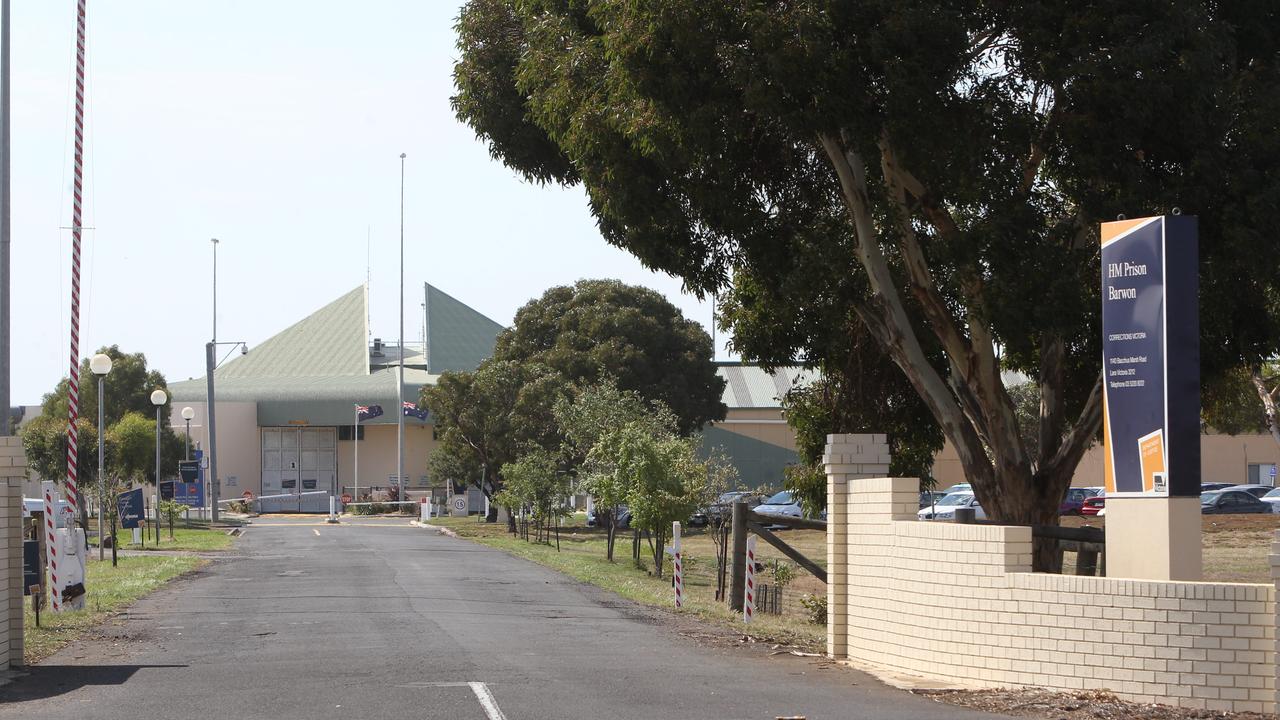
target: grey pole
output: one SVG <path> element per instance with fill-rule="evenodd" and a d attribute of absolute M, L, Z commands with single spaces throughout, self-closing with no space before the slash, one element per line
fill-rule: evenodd
<path fill-rule="evenodd" d="M 211 524 L 218 522 L 218 488 L 216 434 L 214 373 L 215 367 L 215 354 L 216 346 L 214 342 L 206 343 L 207 400 L 209 451 L 209 465 L 210 471 L 208 488 L 210 500 L 211 514 Z"/>
<path fill-rule="evenodd" d="M 403 457 L 404 435 L 404 315 L 404 171 L 406 154 L 402 153 L 400 157 L 401 161 L 400 206 L 400 266 L 399 331 L 398 405 L 397 410 L 398 427 L 397 450 L 397 476 L 400 502 L 405 502 L 404 463 Z"/>
<path fill-rule="evenodd" d="M 162 406 L 156 406 L 156 436 L 155 459 L 155 484 L 156 492 L 155 497 L 156 539 L 157 545 L 159 542 L 159 484 L 161 477 L 161 412 Z"/>
<path fill-rule="evenodd" d="M 190 459 L 190 420 L 184 418 L 186 430 L 184 440 L 184 460 L 189 461 Z"/>
<path fill-rule="evenodd" d="M 0 424 L 0 437 L 10 435 L 11 372 L 10 367 L 11 303 L 10 258 L 10 187 L 11 183 L 10 138 L 10 0 L 1 0 L 0 5 L 0 98 L 0 206 L 0 408 L 3 412 L 3 420 Z"/>
<path fill-rule="evenodd" d="M 98 473 L 99 495 L 98 520 L 99 552 L 99 560 L 104 561 L 104 524 L 105 490 L 104 451 L 104 375 L 98 375 Z"/>
<path fill-rule="evenodd" d="M 211 238 L 211 242 L 213 247 L 213 274 L 212 297 L 212 341 L 216 343 L 216 328 L 217 324 L 216 319 L 217 293 L 217 247 L 220 241 L 216 238 Z"/>

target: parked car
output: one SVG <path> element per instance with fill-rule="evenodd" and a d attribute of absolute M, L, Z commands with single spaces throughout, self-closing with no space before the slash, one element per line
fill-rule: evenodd
<path fill-rule="evenodd" d="M 1233 485 L 1226 489 L 1234 491 L 1241 491 L 1246 492 L 1257 498 L 1261 498 L 1276 488 L 1270 485 L 1252 484 Z"/>
<path fill-rule="evenodd" d="M 1105 508 L 1105 489 L 1097 494 L 1084 500 L 1081 509 L 1081 515 L 1086 516 L 1100 516 Z"/>
<path fill-rule="evenodd" d="M 693 526 L 705 526 L 712 522 L 720 523 L 730 518 L 733 504 L 737 502 L 746 502 L 749 508 L 755 509 L 763 502 L 763 498 L 754 492 L 746 491 L 730 491 L 722 494 L 709 506 L 696 511 L 691 517 L 689 523 Z"/>
<path fill-rule="evenodd" d="M 1274 488 L 1259 499 L 1269 504 L 1271 504 L 1273 512 L 1280 512 L 1280 488 Z"/>
<path fill-rule="evenodd" d="M 755 512 L 762 515 L 784 516 L 802 518 L 804 514 L 799 500 L 789 491 L 784 490 L 768 498 L 761 504 L 755 508 Z"/>
<path fill-rule="evenodd" d="M 618 528 L 629 528 L 631 519 L 631 511 L 625 506 L 618 506 L 616 515 Z M 595 527 L 599 526 L 597 515 L 602 509 L 598 507 L 587 514 L 587 527 Z"/>
<path fill-rule="evenodd" d="M 1083 510 L 1084 502 L 1095 495 L 1085 488 L 1069 488 L 1060 504 L 1059 515 L 1083 515 Z"/>
<path fill-rule="evenodd" d="M 947 495 L 947 492 L 936 490 L 934 491 L 920 491 L 919 506 L 921 508 L 930 507 Z"/>
<path fill-rule="evenodd" d="M 961 507 L 974 508 L 976 519 L 985 519 L 985 514 L 975 495 L 970 492 L 953 492 L 938 500 L 936 504 L 919 510 L 917 516 L 919 520 L 949 520 L 954 518 L 956 509 Z"/>
<path fill-rule="evenodd" d="M 1231 483 L 1208 482 L 1200 484 L 1202 493 L 1207 492 L 1221 490 L 1232 486 Z"/>
<path fill-rule="evenodd" d="M 1227 514 L 1272 513 L 1272 505 L 1263 501 L 1244 491 L 1227 489 L 1201 493 L 1201 508 L 1202 514 Z"/>
<path fill-rule="evenodd" d="M 970 483 L 959 483 L 940 490 L 944 495 L 959 492 L 967 492 L 971 493 L 974 492 Z"/>

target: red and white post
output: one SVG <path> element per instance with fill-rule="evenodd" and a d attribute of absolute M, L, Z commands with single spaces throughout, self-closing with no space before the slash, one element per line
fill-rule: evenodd
<path fill-rule="evenodd" d="M 72 249 L 70 352 L 68 404 L 66 499 L 74 515 L 79 515 L 82 500 L 78 490 L 78 432 L 77 425 L 80 358 L 79 347 L 80 293 L 80 271 L 81 263 L 84 136 L 86 33 L 87 12 L 85 0 L 78 0 L 77 23 L 74 135 Z"/>
<path fill-rule="evenodd" d="M 683 571 L 681 541 L 681 522 L 673 522 L 672 533 L 673 579 L 674 602 L 677 609 L 683 608 Z"/>
<path fill-rule="evenodd" d="M 752 622 L 756 600 L 755 573 L 756 565 L 755 552 L 757 537 L 753 535 L 749 535 L 747 540 L 745 562 L 746 566 L 744 575 L 745 581 L 744 589 L 743 616 L 744 623 Z"/>
<path fill-rule="evenodd" d="M 46 541 L 45 543 L 49 577 L 49 586 L 51 602 L 51 607 L 54 612 L 63 612 L 61 593 L 62 584 L 59 580 L 59 549 L 60 545 L 56 529 L 57 494 L 54 482 L 46 481 L 42 483 L 42 493 L 44 501 L 44 517 Z"/>

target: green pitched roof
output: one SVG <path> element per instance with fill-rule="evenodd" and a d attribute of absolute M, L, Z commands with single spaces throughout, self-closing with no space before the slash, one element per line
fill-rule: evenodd
<path fill-rule="evenodd" d="M 492 356 L 497 335 L 503 330 L 503 326 L 428 283 L 425 288 L 427 323 L 427 368 L 430 373 L 436 374 L 448 371 L 472 371 L 484 360 Z"/>
<path fill-rule="evenodd" d="M 367 295 L 365 286 L 361 285 L 255 347 L 251 347 L 246 355 L 236 357 L 219 368 L 216 373 L 217 380 L 236 378 L 321 377 L 367 375 L 369 371 L 367 341 Z"/>

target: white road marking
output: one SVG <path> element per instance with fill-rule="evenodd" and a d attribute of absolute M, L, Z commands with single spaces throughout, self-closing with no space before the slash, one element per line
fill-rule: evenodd
<path fill-rule="evenodd" d="M 485 683 L 481 682 L 469 682 L 468 684 L 476 696 L 482 707 L 485 711 L 489 720 L 506 720 L 506 717 L 498 706 L 495 699 Z"/>
<path fill-rule="evenodd" d="M 313 528 L 313 532 L 316 536 L 320 536 L 320 534 L 318 530 Z"/>

